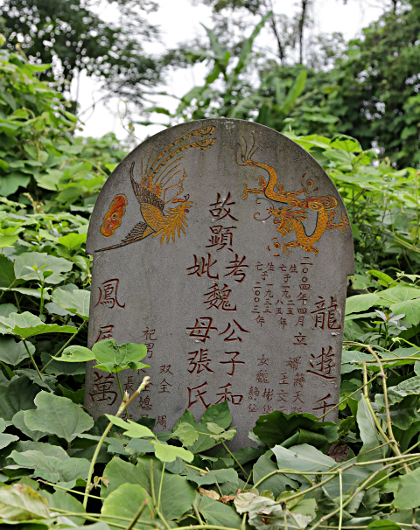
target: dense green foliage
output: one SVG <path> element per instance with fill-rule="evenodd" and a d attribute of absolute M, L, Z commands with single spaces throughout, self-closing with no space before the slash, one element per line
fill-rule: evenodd
<path fill-rule="evenodd" d="M 1 0 L 0 32 L 6 36 L 8 49 L 13 50 L 17 44 L 29 58 L 38 63 L 54 64 L 54 68 L 40 69 L 42 77 L 53 81 L 57 78 L 68 83 L 58 85 L 61 90 L 68 90 L 70 82 L 83 70 L 88 75 L 94 75 L 106 82 L 103 86 L 109 94 L 121 97 L 128 97 L 140 105 L 146 89 L 159 81 L 159 68 L 157 59 L 145 53 L 139 38 L 144 42 L 156 38 L 157 30 L 147 22 L 139 9 L 146 9 L 151 3 L 147 0 L 138 1 L 118 0 L 121 11 L 120 19 L 111 23 L 104 22 L 97 13 L 98 1 L 87 0 Z"/>
<path fill-rule="evenodd" d="M 100 341 L 91 351 L 85 347 L 90 293 L 90 260 L 84 250 L 88 220 L 99 190 L 126 150 L 111 136 L 98 140 L 73 137 L 78 119 L 67 111 L 63 97 L 37 76 L 46 66 L 31 66 L 22 54 L 0 50 L 0 250 L 0 522 L 20 530 L 78 527 L 94 523 L 93 530 L 148 528 L 250 529 L 359 528 L 398 530 L 420 521 L 414 509 L 419 508 L 420 420 L 420 312 L 419 175 L 413 167 L 398 170 L 349 136 L 320 134 L 333 122 L 321 107 L 322 96 L 333 89 L 327 85 L 303 99 L 305 84 L 312 81 L 299 67 L 292 69 L 289 80 L 269 73 L 255 101 L 259 120 L 278 128 L 312 154 L 329 173 L 345 201 L 352 223 L 356 255 L 356 275 L 350 280 L 347 304 L 339 424 L 298 412 L 288 416 L 278 410 L 259 418 L 250 436 L 254 445 L 232 453 L 227 444 L 235 435 L 227 402 L 210 407 L 198 424 L 187 410 L 172 432 L 153 433 L 154 419 L 144 418 L 138 422 L 122 420 L 125 407 L 142 389 L 124 399 L 117 415 L 93 419 L 82 409 L 85 361 L 95 360 L 99 370 L 118 372 L 125 368 L 143 368 L 144 346 L 131 344 L 119 345 L 113 340 Z M 210 30 L 212 77 L 189 98 L 185 98 L 173 119 L 216 115 L 231 116 L 250 88 L 242 77 L 252 44 L 252 37 L 242 46 L 242 63 L 229 64 L 230 56 Z M 317 134 L 301 135 L 303 119 Z M 212 84 L 217 76 L 223 77 L 224 89 Z M 236 117 L 254 118 L 251 105 L 247 112 Z"/>

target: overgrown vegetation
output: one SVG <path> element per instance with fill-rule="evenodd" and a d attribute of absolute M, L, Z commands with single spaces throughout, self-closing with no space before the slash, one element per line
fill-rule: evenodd
<path fill-rule="evenodd" d="M 2 48 L 0 52 L 0 248 L 0 523 L 19 529 L 80 527 L 93 524 L 94 530 L 192 528 L 215 530 L 247 529 L 360 528 L 396 530 L 419 523 L 420 451 L 420 314 L 419 173 L 412 167 L 397 170 L 388 158 L 378 158 L 374 150 L 364 150 L 357 140 L 331 131 L 329 137 L 318 134 L 301 136 L 299 113 L 309 113 L 300 99 L 307 75 L 297 72 L 293 82 L 285 85 L 272 73 L 259 97 L 267 120 L 312 154 L 331 176 L 345 201 L 352 222 L 356 255 L 356 273 L 349 283 L 338 424 L 306 414 L 274 412 L 260 417 L 250 437 L 251 446 L 232 453 L 227 445 L 235 433 L 227 403 L 211 406 L 198 424 L 188 411 L 180 418 L 173 432 L 152 433 L 154 420 L 126 421 L 121 417 L 131 397 L 122 397 L 119 414 L 94 420 L 82 409 L 85 361 L 93 358 L 104 371 L 143 367 L 144 346 L 119 344 L 107 339 L 90 350 L 85 349 L 90 291 L 90 259 L 84 252 L 88 220 L 100 188 L 127 150 L 111 135 L 100 140 L 74 137 L 78 119 L 68 111 L 63 97 L 37 76 L 46 66 L 29 64 L 23 54 Z M 174 119 L 189 115 L 188 105 L 195 104 L 198 113 L 217 102 L 213 115 L 227 115 L 241 103 L 235 88 L 226 99 L 222 89 L 216 97 L 210 94 L 212 79 L 208 79 L 206 88 L 195 101 L 186 99 Z M 229 59 L 210 31 L 214 50 L 212 70 L 223 76 L 226 90 L 234 86 L 243 71 L 239 62 L 229 70 Z M 247 41 L 242 48 L 245 63 L 253 41 Z M 317 88 L 307 100 L 324 92 Z"/>

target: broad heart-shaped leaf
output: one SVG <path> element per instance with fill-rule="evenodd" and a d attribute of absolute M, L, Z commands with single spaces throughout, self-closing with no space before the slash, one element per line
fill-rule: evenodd
<path fill-rule="evenodd" d="M 272 450 L 276 457 L 277 463 L 279 469 L 291 469 L 302 472 L 319 471 L 328 471 L 331 467 L 335 465 L 335 461 L 331 458 L 312 446 L 307 444 L 291 446 L 289 450 L 281 446 L 275 446 Z"/>
<path fill-rule="evenodd" d="M 352 296 L 346 299 L 346 309 L 345 314 L 347 315 L 360 312 L 365 311 L 374 305 L 379 299 L 379 294 L 370 293 L 366 294 Z"/>
<path fill-rule="evenodd" d="M 165 462 L 173 462 L 178 457 L 185 461 L 190 462 L 194 459 L 193 453 L 182 448 L 173 446 L 166 444 L 161 443 L 158 441 L 152 441 L 155 448 L 155 455 L 160 461 Z"/>
<path fill-rule="evenodd" d="M 399 509 L 405 509 L 418 508 L 420 505 L 420 497 L 419 493 L 420 489 L 420 468 L 418 468 L 408 474 L 400 476 L 398 490 L 395 496 L 394 502 L 394 506 Z"/>
<path fill-rule="evenodd" d="M 14 270 L 16 278 L 24 280 L 39 280 L 40 276 L 42 280 L 42 271 L 52 270 L 53 274 L 45 279 L 46 283 L 57 284 L 64 280 L 62 273 L 67 273 L 72 269 L 73 263 L 63 258 L 59 258 L 45 253 L 31 252 L 21 254 L 17 257 L 14 263 Z M 38 268 L 38 274 L 33 268 L 34 265 Z"/>
<path fill-rule="evenodd" d="M 88 234 L 84 234 L 72 233 L 58 238 L 58 242 L 62 245 L 66 247 L 67 249 L 71 249 L 75 248 L 79 246 L 86 241 L 87 235 Z"/>
<path fill-rule="evenodd" d="M 203 415 L 199 423 L 198 424 L 190 411 L 186 410 L 177 423 L 174 430 L 183 423 L 188 423 L 197 431 L 201 433 L 207 433 L 211 435 L 215 434 L 209 430 L 206 423 L 214 423 L 224 429 L 228 428 L 232 420 L 232 417 L 229 408 L 228 402 L 224 400 L 224 402 L 210 406 Z M 219 442 L 210 436 L 203 434 L 198 434 L 198 439 L 188 446 L 192 453 L 202 452 L 211 448 L 218 444 Z M 189 442 L 192 438 L 190 433 Z M 185 432 L 185 426 L 183 428 Z"/>
<path fill-rule="evenodd" d="M 82 526 L 86 520 L 83 516 L 85 510 L 82 503 L 69 493 L 68 492 L 58 489 L 55 493 L 51 493 L 45 490 L 40 490 L 40 494 L 47 500 L 49 505 L 52 512 L 57 508 L 63 510 L 80 513 L 80 517 L 70 516 L 66 516 L 74 523 Z"/>
<path fill-rule="evenodd" d="M 29 429 L 34 430 L 41 430 L 65 439 L 67 442 L 71 442 L 77 435 L 92 428 L 94 424 L 93 418 L 84 412 L 82 408 L 75 404 L 69 399 L 55 395 L 42 391 L 36 396 L 35 400 L 36 410 L 27 411 L 24 418 L 25 422 Z"/>
<path fill-rule="evenodd" d="M 68 457 L 64 460 L 60 458 L 45 455 L 40 451 L 34 450 L 30 450 L 23 452 L 14 451 L 9 455 L 17 464 L 25 467 L 34 469 L 34 476 L 40 477 L 63 487 L 72 488 L 75 484 L 78 477 L 86 480 L 90 464 L 88 460 L 83 458 L 72 458 Z"/>
<path fill-rule="evenodd" d="M 152 508 L 153 503 L 149 495 L 143 487 L 138 484 L 122 484 L 105 499 L 101 511 L 102 515 L 120 516 L 132 519 L 135 515 L 142 504 L 146 499 L 149 499 L 149 506 Z M 150 508 L 146 507 L 142 514 L 141 519 L 152 523 L 150 516 Z M 109 523 L 116 523 L 127 527 L 127 521 L 114 519 L 109 519 Z M 150 530 L 151 526 L 136 524 L 136 528 L 139 527 L 145 530 Z"/>
<path fill-rule="evenodd" d="M 36 430 L 34 431 L 29 429 L 26 425 L 24 421 L 24 410 L 20 410 L 12 417 L 12 424 L 29 438 L 36 442 L 47 434 L 42 431 Z"/>
<path fill-rule="evenodd" d="M 72 345 L 65 348 L 62 354 L 58 359 L 59 361 L 68 362 L 85 362 L 96 359 L 93 353 L 89 348 L 83 346 L 77 345 Z"/>
<path fill-rule="evenodd" d="M 260 440 L 270 447 L 277 445 L 281 445 L 284 447 L 306 443 L 314 446 L 323 451 L 327 450 L 331 444 L 338 439 L 338 427 L 333 421 L 320 422 L 318 418 L 310 414 L 304 414 L 292 413 L 288 415 L 281 411 L 277 410 L 267 415 L 260 416 L 253 430 Z"/>
<path fill-rule="evenodd" d="M 11 443 L 17 440 L 19 440 L 19 437 L 14 435 L 4 433 L 3 431 L 5 430 L 6 426 L 4 419 L 0 418 L 0 449 L 2 449 L 6 447 Z"/>
<path fill-rule="evenodd" d="M 395 386 L 388 388 L 388 400 L 390 405 L 401 402 L 404 398 L 410 395 L 420 395 L 420 376 L 414 376 L 402 382 Z M 375 401 L 384 407 L 383 395 L 381 394 L 379 400 L 377 394 Z"/>
<path fill-rule="evenodd" d="M 3 486 L 0 490 L 0 519 L 11 521 L 21 521 L 35 519 L 45 519 L 50 517 L 48 506 L 48 502 L 38 493 L 26 484 L 21 484 L 17 483 L 10 486 Z"/>
<path fill-rule="evenodd" d="M 34 399 L 39 389 L 34 385 L 30 381 L 27 377 L 12 378 L 14 379 L 6 386 L 0 384 L 0 417 L 9 422 L 18 411 L 22 410 L 24 411 L 35 408 Z"/>
<path fill-rule="evenodd" d="M 138 484 L 145 488 L 150 496 L 151 492 L 151 486 L 150 482 L 151 470 L 153 468 L 153 481 L 156 498 L 158 498 L 159 490 L 162 474 L 162 463 L 154 457 L 140 457 L 136 466 L 123 461 L 119 457 L 115 457 L 107 465 L 104 471 L 103 475 L 109 478 L 109 485 L 107 489 L 104 486 L 101 491 L 101 496 L 107 496 L 121 485 L 126 483 L 131 484 Z M 184 513 L 190 509 L 195 497 L 195 490 L 185 477 L 174 475 L 165 471 L 162 484 L 161 501 L 161 509 L 165 518 L 171 520 L 180 518 Z"/>
<path fill-rule="evenodd" d="M 147 353 L 147 347 L 144 345 L 129 343 L 119 345 L 114 339 L 107 339 L 96 343 L 93 347 L 92 351 L 98 364 L 94 367 L 109 372 L 117 372 L 129 368 L 137 370 L 148 366 L 139 362 Z"/>
<path fill-rule="evenodd" d="M 90 292 L 85 290 L 80 290 L 76 288 L 74 290 L 70 291 L 59 288 L 54 290 L 52 297 L 52 301 L 57 304 L 60 308 L 70 311 L 85 320 L 89 320 L 89 314 Z"/>
<path fill-rule="evenodd" d="M 203 496 L 199 504 L 198 509 L 208 524 L 211 525 L 224 526 L 232 528 L 240 528 L 242 520 L 233 507 L 226 505 L 207 496 Z"/>
<path fill-rule="evenodd" d="M 276 497 L 287 489 L 294 489 L 298 487 L 299 483 L 288 476 L 281 474 L 276 474 L 262 481 L 258 487 L 258 491 L 261 492 L 268 490 L 272 491 L 275 497 Z M 277 463 L 272 460 L 273 456 L 273 452 L 269 450 L 258 459 L 253 468 L 253 481 L 255 485 L 268 475 L 274 471 L 278 471 Z"/>
<path fill-rule="evenodd" d="M 394 302 L 394 303 L 407 301 L 416 298 L 420 298 L 420 289 L 413 286 L 407 284 L 406 286 L 400 284 L 394 287 L 381 291 L 377 293 L 380 297 L 380 298 L 385 300 L 388 304 Z M 383 303 L 380 300 L 379 303 Z"/>
<path fill-rule="evenodd" d="M 62 326 L 55 324 L 44 324 L 42 320 L 38 317 L 29 312 L 25 312 L 23 313 L 13 313 L 6 317 L 0 317 L 0 324 L 1 326 L 0 333 L 12 333 L 17 335 L 24 339 L 41 334 L 58 332 L 63 333 L 73 333 L 77 330 L 75 327 L 66 325 Z"/>
<path fill-rule="evenodd" d="M 13 337 L 0 337 L 0 361 L 1 361 L 14 367 L 18 365 L 21 361 L 29 357 L 23 342 L 16 342 Z M 28 348 L 33 355 L 35 348 L 31 343 L 27 343 Z"/>
<path fill-rule="evenodd" d="M 404 321 L 405 321 L 411 324 L 416 325 L 420 322 L 420 298 L 413 299 L 393 304 L 390 306 L 390 310 L 395 314 L 405 314 Z M 420 292 L 420 290 L 417 291 Z"/>

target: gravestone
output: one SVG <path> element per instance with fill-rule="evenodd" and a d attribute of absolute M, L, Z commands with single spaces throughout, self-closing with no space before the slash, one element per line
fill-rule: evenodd
<path fill-rule="evenodd" d="M 122 387 L 132 393 L 147 373 L 152 381 L 129 409 L 131 418 L 154 417 L 157 429 L 171 429 L 187 408 L 198 420 L 210 405 L 227 400 L 238 432 L 232 447 L 250 445 L 247 436 L 259 416 L 275 410 L 305 412 L 323 416 L 338 402 L 347 276 L 353 273 L 353 251 L 352 234 L 344 204 L 331 180 L 312 156 L 282 134 L 263 126 L 241 120 L 213 119 L 180 124 L 150 138 L 133 150 L 110 176 L 98 197 L 89 227 L 87 252 L 93 255 L 93 265 L 88 346 L 106 338 L 146 344 L 149 353 L 143 361 L 152 366 L 145 371 L 121 371 Z M 95 416 L 116 411 L 120 400 L 117 379 L 88 365 L 84 406 Z M 337 419 L 337 408 L 325 417 Z"/>

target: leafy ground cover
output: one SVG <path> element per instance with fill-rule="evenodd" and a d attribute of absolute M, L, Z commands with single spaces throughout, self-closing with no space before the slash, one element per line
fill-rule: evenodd
<path fill-rule="evenodd" d="M 349 283 L 338 424 L 306 414 L 286 415 L 278 410 L 259 418 L 250 436 L 250 446 L 232 453 L 228 446 L 236 432 L 226 402 L 210 407 L 198 424 L 188 411 L 179 420 L 173 432 L 152 433 L 153 420 L 127 421 L 121 417 L 132 396 L 122 396 L 119 414 L 94 420 L 82 409 L 85 361 L 94 358 L 101 369 L 117 372 L 124 367 L 140 367 L 145 348 L 105 341 L 90 351 L 85 348 L 90 290 L 90 259 L 84 251 L 89 216 L 102 185 L 125 151 L 112 136 L 100 140 L 75 138 L 76 118 L 67 112 L 61 96 L 36 77 L 42 66 L 30 66 L 22 55 L 0 50 L 0 323 L 0 523 L 20 530 L 90 526 L 94 530 L 146 528 L 252 529 L 299 528 L 384 528 L 391 530 L 417 525 L 420 502 L 420 436 L 420 277 L 417 273 L 420 260 L 418 175 L 413 168 L 396 171 L 387 159 L 377 160 L 374 151 L 363 151 L 357 140 L 349 137 L 297 136 L 291 129 L 287 134 L 320 161 L 339 189 L 351 217 L 356 253 L 356 273 Z"/>

